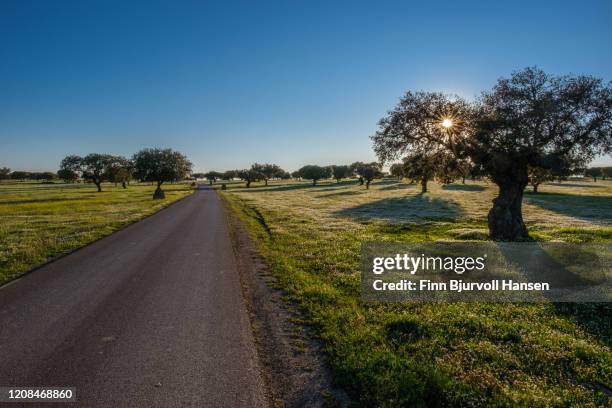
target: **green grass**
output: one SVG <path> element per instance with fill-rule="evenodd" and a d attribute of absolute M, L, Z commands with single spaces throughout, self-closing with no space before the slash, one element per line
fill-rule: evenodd
<path fill-rule="evenodd" d="M 189 194 L 191 190 L 188 184 L 169 184 L 164 186 L 166 200 L 153 200 L 152 196 L 155 186 L 143 184 L 132 184 L 126 189 L 109 184 L 103 186 L 103 192 L 97 194 L 95 186 L 80 184 L 48 184 L 21 182 L 1 182 L 0 187 L 0 285 L 18 277 L 32 267 L 43 262 L 47 259 L 73 250 L 109 234 L 123 226 L 153 213 L 174 201 Z"/>
<path fill-rule="evenodd" d="M 352 182 L 323 184 L 313 187 L 306 183 L 259 185 L 247 190 L 243 184 L 232 183 L 222 195 L 226 203 L 244 221 L 287 298 L 301 309 L 304 321 L 321 340 L 336 380 L 360 406 L 610 406 L 611 400 L 607 394 L 612 387 L 612 310 L 608 305 L 588 304 L 514 304 L 364 303 L 360 301 L 359 260 L 361 242 L 365 240 L 386 240 L 406 242 L 457 239 L 483 239 L 486 235 L 486 213 L 495 194 L 493 186 L 480 183 L 448 186 L 432 185 L 427 195 L 419 195 L 417 186 L 387 180 L 375 183 L 368 191 Z M 533 237 L 540 240 L 562 240 L 570 242 L 612 242 L 612 182 L 585 182 L 541 185 L 542 194 L 527 194 L 525 200 L 525 220 Z"/>

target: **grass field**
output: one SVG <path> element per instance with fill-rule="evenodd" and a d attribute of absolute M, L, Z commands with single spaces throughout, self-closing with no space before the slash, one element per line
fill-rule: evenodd
<path fill-rule="evenodd" d="M 288 299 L 301 309 L 304 321 L 322 341 L 337 382 L 362 406 L 609 406 L 612 402 L 612 307 L 600 304 L 439 304 L 431 303 L 389 304 L 360 302 L 359 269 L 360 243 L 364 240 L 389 240 L 402 242 L 465 239 L 486 239 L 486 214 L 496 190 L 493 185 L 482 183 L 443 186 L 432 183 L 429 194 L 421 195 L 417 186 L 391 180 L 375 182 L 368 191 L 354 182 L 324 183 L 314 187 L 307 183 L 286 183 L 244 188 L 244 183 L 230 183 L 222 195 L 227 204 L 245 223 Z M 539 240 L 558 240 L 570 242 L 612 242 L 612 182 L 569 181 L 542 185 L 538 194 L 526 193 L 524 212 L 531 236 Z"/>
<path fill-rule="evenodd" d="M 68 252 L 109 234 L 121 227 L 152 213 L 191 192 L 188 184 L 165 185 L 166 200 L 153 200 L 152 196 L 155 186 L 140 184 L 132 184 L 126 189 L 109 184 L 103 186 L 104 191 L 97 194 L 95 186 L 86 184 L 49 184 L 18 182 L 1 182 L 0 187 L 0 285 L 18 277 L 30 268 L 52 257 Z"/>

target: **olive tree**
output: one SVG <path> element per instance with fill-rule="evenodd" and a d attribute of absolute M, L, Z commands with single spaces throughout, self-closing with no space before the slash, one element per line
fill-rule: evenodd
<path fill-rule="evenodd" d="M 205 172 L 204 176 L 209 182 L 210 185 L 213 185 L 212 184 L 223 176 L 223 174 L 219 172 L 215 171 L 210 171 L 206 173 Z"/>
<path fill-rule="evenodd" d="M 237 172 L 238 177 L 244 181 L 246 182 L 246 188 L 250 188 L 252 182 L 254 182 L 262 179 L 263 175 L 252 168 L 251 169 L 247 169 L 239 170 Z"/>
<path fill-rule="evenodd" d="M 311 180 L 315 186 L 318 180 L 327 178 L 331 177 L 331 172 L 329 167 L 323 167 L 316 165 L 306 165 L 298 170 L 299 176 L 304 179 Z"/>
<path fill-rule="evenodd" d="M 354 175 L 358 176 L 359 185 L 363 185 L 364 183 L 364 179 L 362 175 L 363 171 L 363 168 L 367 165 L 363 162 L 357 161 L 358 162 L 354 162 L 349 166 L 350 168 L 351 174 Z"/>
<path fill-rule="evenodd" d="M 228 170 L 223 173 L 221 177 L 224 180 L 228 180 L 228 181 L 238 177 L 238 170 Z"/>
<path fill-rule="evenodd" d="M 57 177 L 62 180 L 66 183 L 71 183 L 75 182 L 78 178 L 79 177 L 77 173 L 71 170 L 65 169 L 61 169 L 57 171 Z"/>
<path fill-rule="evenodd" d="M 528 180 L 529 184 L 533 187 L 533 192 L 536 193 L 538 192 L 539 185 L 545 182 L 553 179 L 553 176 L 550 170 L 538 167 L 529 166 L 528 171 Z"/>
<path fill-rule="evenodd" d="M 166 197 L 160 186 L 165 182 L 171 182 L 180 180 L 186 178 L 190 173 L 192 168 L 192 164 L 185 155 L 171 149 L 147 148 L 135 154 L 132 159 L 134 166 L 134 174 L 142 181 L 157 182 L 157 187 L 153 195 L 153 199 L 162 199 Z"/>
<path fill-rule="evenodd" d="M 29 172 L 21 171 L 13 171 L 10 175 L 11 179 L 14 180 L 18 180 L 22 181 L 27 179 L 30 177 L 30 173 Z"/>
<path fill-rule="evenodd" d="M 347 178 L 351 176 L 352 172 L 349 166 L 345 165 L 335 165 L 330 167 L 332 167 L 332 173 L 334 180 L 335 178 L 337 182 L 340 182 L 343 178 Z"/>
<path fill-rule="evenodd" d="M 601 80 L 590 76 L 551 76 L 536 68 L 527 68 L 513 73 L 510 78 L 500 78 L 491 91 L 485 92 L 474 105 L 456 97 L 452 98 L 440 93 L 407 92 L 396 108 L 379 122 L 379 131 L 372 136 L 375 150 L 381 160 L 389 160 L 412 149 L 434 144 L 460 157 L 470 157 L 473 162 L 483 168 L 500 190 L 488 215 L 489 235 L 496 240 L 523 240 L 529 236 L 522 215 L 522 202 L 524 190 L 528 182 L 528 166 L 550 169 L 555 163 L 567 161 L 586 163 L 598 154 L 611 152 L 612 148 L 612 87 Z"/>
<path fill-rule="evenodd" d="M 122 158 L 108 154 L 92 153 L 84 157 L 72 155 L 65 157 L 60 164 L 60 170 L 66 172 L 70 171 L 81 175 L 84 179 L 92 182 L 97 188 L 98 192 L 102 192 L 102 183 L 111 178 L 113 168 L 120 165 Z"/>
<path fill-rule="evenodd" d="M 428 182 L 436 176 L 438 163 L 440 154 L 429 150 L 424 150 L 420 151 L 413 151 L 403 159 L 403 174 L 412 181 L 420 182 L 421 186 L 421 193 L 426 193 L 427 191 Z"/>
<path fill-rule="evenodd" d="M 134 170 L 134 166 L 131 160 L 125 158 L 117 155 L 115 162 L 110 166 L 109 171 L 109 180 L 115 183 L 115 187 L 119 183 L 121 183 L 123 189 L 127 188 L 127 184 L 131 181 L 133 174 Z"/>
<path fill-rule="evenodd" d="M 596 182 L 598 177 L 602 177 L 602 173 L 601 168 L 597 167 L 590 167 L 585 170 L 585 176 L 592 177 L 594 182 Z"/>
<path fill-rule="evenodd" d="M 404 165 L 401 163 L 395 163 L 390 166 L 390 174 L 395 177 L 397 177 L 399 181 L 400 180 L 404 177 Z"/>
<path fill-rule="evenodd" d="M 373 163 L 368 163 L 363 166 L 359 168 L 359 174 L 365 181 L 366 189 L 369 189 L 370 183 L 376 178 L 381 178 L 383 175 L 380 164 L 376 162 L 371 162 Z"/>
<path fill-rule="evenodd" d="M 251 168 L 255 172 L 261 175 L 261 179 L 265 180 L 264 181 L 267 187 L 269 179 L 278 178 L 283 178 L 285 171 L 279 166 L 275 164 L 267 164 L 269 163 L 264 164 L 254 163 Z"/>
<path fill-rule="evenodd" d="M 7 167 L 4 167 L 0 168 L 0 180 L 2 180 L 9 179 L 10 177 L 11 169 Z"/>

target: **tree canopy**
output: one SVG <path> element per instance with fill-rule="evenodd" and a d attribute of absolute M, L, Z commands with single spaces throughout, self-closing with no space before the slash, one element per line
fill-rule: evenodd
<path fill-rule="evenodd" d="M 157 183 L 157 188 L 154 194 L 154 198 L 164 198 L 165 196 L 160 186 L 165 182 L 177 181 L 185 178 L 190 174 L 192 167 L 192 163 L 182 153 L 168 149 L 148 148 L 142 150 L 134 155 L 132 160 L 134 164 L 134 173 L 136 177 L 142 181 L 149 181 Z"/>
<path fill-rule="evenodd" d="M 114 170 L 124 165 L 127 159 L 121 157 L 108 154 L 92 153 L 84 157 L 73 155 L 68 156 L 63 159 L 60 164 L 60 171 L 67 176 L 70 172 L 79 175 L 85 179 L 90 181 L 96 185 L 98 192 L 102 192 L 102 183 L 111 179 Z"/>
<path fill-rule="evenodd" d="M 331 170 L 327 167 L 323 167 L 316 165 L 306 165 L 299 169 L 298 172 L 301 178 L 313 181 L 313 185 L 316 185 L 317 181 L 323 179 L 331 177 Z"/>
<path fill-rule="evenodd" d="M 276 178 L 282 178 L 286 172 L 279 166 L 275 164 L 270 164 L 268 163 L 264 164 L 254 163 L 251 168 L 251 170 L 260 175 L 260 179 L 264 180 L 266 187 L 268 184 L 268 180 Z"/>
<path fill-rule="evenodd" d="M 333 164 L 332 169 L 333 178 L 337 180 L 338 182 L 343 179 L 349 177 L 353 174 L 352 173 L 350 166 L 346 165 L 334 165 Z"/>

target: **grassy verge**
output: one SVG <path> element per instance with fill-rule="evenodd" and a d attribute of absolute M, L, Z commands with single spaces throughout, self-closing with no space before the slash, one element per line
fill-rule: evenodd
<path fill-rule="evenodd" d="M 305 323 L 311 326 L 322 341 L 336 380 L 362 406 L 609 406 L 612 386 L 612 309 L 607 305 L 505 304 L 401 304 L 363 303 L 359 301 L 359 251 L 362 240 L 427 241 L 442 239 L 482 239 L 486 229 L 485 214 L 495 192 L 491 185 L 479 184 L 445 186 L 433 185 L 429 194 L 420 195 L 416 186 L 385 180 L 366 190 L 352 182 L 323 184 L 314 188 L 304 183 L 270 185 L 246 189 L 241 184 L 231 184 L 222 195 L 226 203 L 245 223 L 287 297 L 302 309 Z M 525 216 L 532 236 L 542 240 L 555 239 L 576 242 L 612 242 L 612 183 L 580 183 L 541 186 L 543 194 L 527 194 Z"/>
<path fill-rule="evenodd" d="M 18 277 L 30 268 L 43 262 L 48 258 L 68 252 L 109 234 L 123 226 L 153 213 L 175 201 L 189 194 L 191 190 L 188 184 L 165 185 L 166 200 L 152 200 L 152 193 L 156 187 L 143 184 L 132 184 L 127 190 L 109 184 L 103 186 L 104 192 L 96 193 L 95 186 L 79 184 L 52 184 L 4 182 L 0 184 L 0 285 Z"/>

